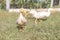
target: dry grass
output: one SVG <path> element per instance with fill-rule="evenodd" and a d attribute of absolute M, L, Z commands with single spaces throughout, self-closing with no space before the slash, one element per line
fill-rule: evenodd
<path fill-rule="evenodd" d="M 26 26 L 25 26 L 23 30 L 18 31 L 17 27 L 15 26 L 17 26 L 16 23 L 16 18 L 17 18 L 19 14 L 17 13 L 9 13 L 5 11 L 0 11 L 0 40 L 60 40 L 60 13 L 57 13 L 52 15 L 46 20 L 42 22 L 39 22 L 38 25 L 34 24 L 34 18 L 33 20 L 30 16 L 26 18 L 29 20 L 28 21 Z"/>

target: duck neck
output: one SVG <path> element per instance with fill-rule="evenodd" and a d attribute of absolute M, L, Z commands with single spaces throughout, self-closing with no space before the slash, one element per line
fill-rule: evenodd
<path fill-rule="evenodd" d="M 20 15 L 21 18 L 23 16 L 21 12 Z"/>
<path fill-rule="evenodd" d="M 50 9 L 48 9 L 48 12 L 50 12 Z"/>

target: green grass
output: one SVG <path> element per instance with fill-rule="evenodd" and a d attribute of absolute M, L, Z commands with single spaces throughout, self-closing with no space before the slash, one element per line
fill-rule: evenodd
<path fill-rule="evenodd" d="M 27 17 L 28 21 L 25 27 L 23 27 L 25 28 L 19 31 L 18 30 L 16 26 L 18 26 L 16 24 L 16 20 L 19 14 L 17 13 L 11 13 L 4 11 L 0 11 L 0 40 L 60 40 L 60 13 L 53 14 L 46 20 L 42 22 L 40 22 L 37 24 L 34 23 L 34 19 L 33 19 L 29 17 L 28 18 Z"/>

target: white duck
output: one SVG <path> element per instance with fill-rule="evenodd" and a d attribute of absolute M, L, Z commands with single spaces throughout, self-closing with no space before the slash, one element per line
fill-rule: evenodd
<path fill-rule="evenodd" d="M 35 23 L 37 23 L 37 19 L 42 19 L 46 17 L 49 17 L 51 13 L 49 8 L 48 11 L 44 11 L 38 12 L 35 10 L 30 10 L 30 12 L 35 19 L 36 17 Z"/>
<path fill-rule="evenodd" d="M 23 27 L 27 21 L 27 20 L 22 14 L 21 12 L 16 22 L 17 23 L 19 28 L 23 28 Z"/>

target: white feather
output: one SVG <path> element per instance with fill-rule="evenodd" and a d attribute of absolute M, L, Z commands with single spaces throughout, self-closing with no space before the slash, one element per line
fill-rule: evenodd
<path fill-rule="evenodd" d="M 22 24 L 27 22 L 26 18 L 21 14 L 23 13 L 20 13 L 20 15 L 17 20 L 16 22 L 19 24 Z"/>
<path fill-rule="evenodd" d="M 47 10 L 49 11 L 44 11 L 38 12 L 35 10 L 31 10 L 30 13 L 31 13 L 33 17 L 38 18 L 40 18 L 49 17 L 51 13 L 50 14 L 50 9 Z"/>

